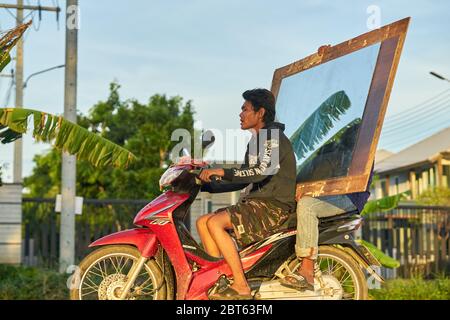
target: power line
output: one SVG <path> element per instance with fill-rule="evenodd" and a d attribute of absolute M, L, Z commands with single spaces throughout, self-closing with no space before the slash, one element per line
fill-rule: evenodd
<path fill-rule="evenodd" d="M 33 22 L 32 26 L 33 28 L 36 32 L 39 31 L 41 23 L 42 17 L 40 12 L 39 17 L 38 25 L 39 26 L 35 27 L 35 14 L 36 10 L 31 10 L 27 17 L 31 15 L 31 20 L 32 18 Z M 29 0 L 27 0 L 27 4 L 30 5 L 30 4 Z M 38 6 L 40 6 L 40 0 L 38 3 Z"/>
<path fill-rule="evenodd" d="M 420 117 L 416 117 L 415 121 L 406 121 L 403 123 L 398 125 L 392 126 L 387 126 L 386 130 L 382 130 L 383 134 L 391 135 L 410 127 L 415 126 L 427 119 L 434 118 L 441 114 L 442 112 L 450 110 L 450 99 L 449 99 L 436 106 L 437 107 L 433 110 Z M 450 112 L 443 114 L 446 115 L 450 115 Z"/>
<path fill-rule="evenodd" d="M 4 102 L 4 107 L 6 107 L 8 106 L 11 95 L 11 93 L 15 83 L 14 78 L 11 78 L 10 84 L 8 89 L 7 90 L 7 91 Z"/>
<path fill-rule="evenodd" d="M 420 129 L 418 132 L 417 130 L 413 133 L 406 131 L 406 135 L 400 135 L 402 134 L 394 135 L 387 135 L 381 134 L 381 138 L 384 140 L 385 139 L 398 141 L 400 142 L 406 139 L 412 138 L 416 136 L 417 134 L 421 134 L 421 130 L 431 131 L 442 126 L 446 124 L 448 125 L 450 124 L 450 120 L 448 119 L 443 119 L 445 120 L 433 123 L 431 127 L 429 126 L 424 127 L 424 126 L 420 127 Z"/>
<path fill-rule="evenodd" d="M 442 112 L 446 111 L 450 106 L 450 96 L 448 95 L 450 89 L 447 89 L 435 96 L 407 110 L 408 113 L 399 120 L 400 115 L 395 115 L 398 120 L 390 121 L 392 122 L 385 121 L 388 123 L 387 130 L 382 131 L 380 145 L 386 148 L 395 148 L 406 143 L 424 139 L 431 133 L 435 133 L 438 128 L 440 129 L 444 126 L 450 124 L 450 120 L 446 117 L 442 122 Z M 423 121 L 433 117 L 438 117 L 439 122 L 430 123 L 426 126 Z M 414 126 L 421 131 L 411 135 L 409 130 L 404 130 Z M 383 145 L 382 141 L 386 139 L 390 140 L 394 137 L 394 141 Z M 417 111 L 409 112 L 408 111 L 417 109 L 421 108 Z M 448 116 L 450 112 L 443 114 Z M 418 123 L 419 120 L 422 123 Z M 410 121 L 414 119 L 415 121 Z"/>
<path fill-rule="evenodd" d="M 404 111 L 403 113 L 403 117 L 400 119 L 391 120 L 387 119 L 385 123 L 389 126 L 393 126 L 394 125 L 399 124 L 410 121 L 409 118 L 416 118 L 423 114 L 429 113 L 430 111 L 434 111 L 434 109 L 437 105 L 441 105 L 443 100 L 444 102 L 447 101 L 450 97 L 450 93 L 447 95 L 445 95 L 433 101 L 432 103 L 421 105 L 421 109 L 416 111 L 410 111 L 410 109 Z"/>
<path fill-rule="evenodd" d="M 56 12 L 61 12 L 61 8 L 59 7 L 38 6 L 30 5 L 22 5 L 4 4 L 0 4 L 0 8 L 11 9 L 31 10 L 51 11 Z"/>
<path fill-rule="evenodd" d="M 39 31 L 41 26 L 42 19 L 41 14 L 42 11 L 52 11 L 56 12 L 57 26 L 57 30 L 59 30 L 59 15 L 61 11 L 59 4 L 59 0 L 56 7 L 50 7 L 40 6 L 40 1 L 38 2 L 38 6 L 31 5 L 29 0 L 27 0 L 27 5 L 20 6 L 9 4 L 0 4 L 0 8 L 4 8 L 8 13 L 15 21 L 17 20 L 16 16 L 12 13 L 10 9 L 16 9 L 19 7 L 25 10 L 31 10 L 23 19 L 24 21 L 30 17 L 30 15 L 33 22 L 32 26 L 35 31 Z M 35 19 L 35 14 L 37 10 L 39 13 L 39 20 L 36 26 Z M 26 34 L 23 39 L 26 40 Z"/>
<path fill-rule="evenodd" d="M 444 99 L 438 103 L 437 103 L 430 108 L 424 108 L 423 112 L 417 113 L 412 113 L 407 115 L 403 120 L 404 121 L 398 121 L 394 123 L 390 122 L 385 122 L 385 127 L 389 128 L 388 132 L 389 131 L 393 129 L 391 128 L 401 127 L 405 125 L 405 124 L 414 123 L 419 119 L 423 118 L 424 117 L 428 117 L 431 113 L 431 115 L 435 114 L 440 111 L 441 111 L 443 105 L 444 106 L 450 103 L 450 97 L 446 97 L 448 98 Z"/>
<path fill-rule="evenodd" d="M 420 134 L 420 131 L 415 130 L 414 132 L 408 131 L 406 131 L 406 134 L 400 135 L 402 134 L 394 135 L 386 135 L 382 134 L 383 139 L 394 139 L 397 141 L 401 141 L 401 139 L 410 138 L 415 136 L 419 131 Z M 445 124 L 449 125 L 450 123 L 450 119 L 445 119 L 434 123 L 430 126 L 422 127 L 419 128 L 422 130 L 432 130 L 436 128 Z"/>
<path fill-rule="evenodd" d="M 450 92 L 450 89 L 446 89 L 440 93 L 408 109 L 405 111 L 410 111 L 414 110 L 418 108 L 422 108 L 423 106 L 428 104 L 431 103 L 432 100 L 436 99 L 442 95 L 446 93 Z M 399 113 L 391 116 L 385 121 L 392 121 L 397 118 L 401 118 L 405 115 L 403 113 Z"/>
<path fill-rule="evenodd" d="M 408 119 L 402 122 L 399 122 L 395 124 L 389 124 L 385 125 L 386 130 L 384 131 L 386 132 L 390 132 L 398 130 L 400 128 L 406 127 L 412 125 L 410 124 L 415 124 L 419 121 L 435 116 L 448 108 L 450 104 L 450 99 L 448 99 L 434 106 L 433 109 L 427 109 L 426 112 L 420 114 L 416 114 L 410 119 Z"/>
<path fill-rule="evenodd" d="M 450 119 L 446 117 L 444 121 L 434 122 L 424 126 L 423 122 L 433 117 L 439 117 L 438 121 L 444 116 L 450 113 L 441 114 L 450 106 L 450 94 L 449 96 L 450 89 L 447 89 L 437 95 L 432 97 L 417 105 L 394 117 L 394 120 L 386 121 L 387 127 L 386 125 L 387 130 L 383 130 L 381 136 L 381 142 L 386 139 L 390 141 L 393 137 L 393 141 L 382 146 L 388 148 L 396 148 L 399 146 L 409 142 L 425 138 L 430 133 L 436 130 L 436 128 L 440 127 L 446 124 L 450 123 Z M 421 130 L 425 129 L 427 130 L 417 133 L 411 134 L 410 129 L 415 126 Z"/>
<path fill-rule="evenodd" d="M 448 124 L 448 120 L 436 124 L 433 128 L 426 129 L 428 130 L 422 132 L 417 135 L 415 135 L 407 137 L 400 139 L 396 139 L 395 141 L 385 144 L 381 143 L 379 144 L 388 149 L 391 148 L 395 148 L 401 145 L 405 145 L 405 142 L 412 141 L 418 141 L 422 140 L 426 138 L 431 134 L 429 133 L 435 133 L 442 130 L 443 129 L 447 128 L 449 126 L 444 126 L 442 125 Z M 380 137 L 383 139 L 384 141 L 384 137 Z"/>
<path fill-rule="evenodd" d="M 438 117 L 450 115 L 450 112 L 446 112 L 450 109 L 450 98 L 435 106 L 435 108 L 431 110 L 427 110 L 425 114 L 419 116 L 417 115 L 412 118 L 397 125 L 389 125 L 385 126 L 386 130 L 383 129 L 383 134 L 392 134 L 401 130 L 403 131 L 405 127 L 406 128 L 411 127 L 415 125 L 422 125 L 425 120 L 430 120 L 434 118 L 438 119 Z"/>
<path fill-rule="evenodd" d="M 16 16 L 8 9 L 10 8 L 5 8 L 8 13 L 12 16 L 12 17 L 16 22 Z"/>

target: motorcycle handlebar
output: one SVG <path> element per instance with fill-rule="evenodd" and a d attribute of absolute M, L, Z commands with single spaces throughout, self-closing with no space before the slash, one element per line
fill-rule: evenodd
<path fill-rule="evenodd" d="M 194 170 L 190 170 L 190 173 L 194 174 L 198 179 L 198 177 L 201 173 L 203 169 L 192 169 Z M 222 179 L 223 178 L 217 175 L 211 175 L 210 177 L 211 181 L 221 181 Z"/>
<path fill-rule="evenodd" d="M 221 181 L 222 179 L 223 178 L 217 175 L 211 175 L 210 177 L 211 181 Z"/>

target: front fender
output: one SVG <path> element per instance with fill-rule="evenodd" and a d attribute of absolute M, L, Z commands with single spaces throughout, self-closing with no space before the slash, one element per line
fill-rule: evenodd
<path fill-rule="evenodd" d="M 126 230 L 109 235 L 99 239 L 88 246 L 93 247 L 109 245 L 114 245 L 123 244 L 132 245 L 136 247 L 139 251 L 143 257 L 149 258 L 155 255 L 158 247 L 158 241 L 155 234 L 148 229 L 138 228 L 140 229 L 132 229 Z"/>

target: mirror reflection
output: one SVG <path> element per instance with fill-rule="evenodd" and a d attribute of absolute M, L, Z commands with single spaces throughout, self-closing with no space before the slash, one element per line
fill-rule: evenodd
<path fill-rule="evenodd" d="M 297 182 L 308 182 L 346 176 L 350 166 L 370 86 L 380 47 L 378 43 L 283 79 L 278 94 L 276 107 L 278 120 L 286 125 L 285 133 L 290 139 L 293 146 L 297 162 Z"/>

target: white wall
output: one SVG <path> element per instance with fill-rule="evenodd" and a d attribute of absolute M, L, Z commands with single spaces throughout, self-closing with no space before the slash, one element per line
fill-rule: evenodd
<path fill-rule="evenodd" d="M 22 223 L 22 186 L 19 184 L 5 184 L 0 187 L 0 264 L 21 264 L 22 233 L 21 231 Z"/>
<path fill-rule="evenodd" d="M 409 190 L 410 189 L 409 182 L 409 174 L 407 173 L 401 173 L 399 174 L 390 176 L 389 196 L 390 195 L 395 195 Z M 396 178 L 398 178 L 398 193 L 397 191 Z"/>

